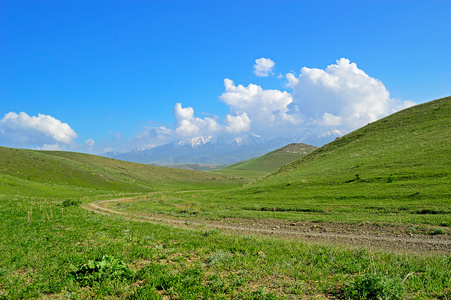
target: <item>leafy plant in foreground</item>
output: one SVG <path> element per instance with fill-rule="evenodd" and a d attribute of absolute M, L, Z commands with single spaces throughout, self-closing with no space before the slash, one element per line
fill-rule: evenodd
<path fill-rule="evenodd" d="M 357 277 L 354 282 L 345 287 L 342 291 L 341 298 L 344 299 L 358 299 L 379 300 L 398 299 L 402 299 L 405 291 L 402 281 L 379 274 L 373 274 L 369 275 L 366 275 L 362 277 Z"/>
<path fill-rule="evenodd" d="M 89 260 L 87 264 L 83 264 L 71 272 L 70 271 L 70 275 L 74 280 L 79 282 L 83 286 L 92 286 L 96 282 L 102 282 L 106 280 L 118 280 L 123 281 L 132 279 L 135 273 L 122 261 L 118 259 L 104 254 L 102 258 L 98 258 L 94 260 Z"/>

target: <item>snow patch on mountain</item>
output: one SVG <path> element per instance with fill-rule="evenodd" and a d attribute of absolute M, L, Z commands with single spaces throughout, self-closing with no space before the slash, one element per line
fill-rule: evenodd
<path fill-rule="evenodd" d="M 214 138 L 211 136 L 199 136 L 201 137 L 196 137 L 181 141 L 177 143 L 182 146 L 187 145 L 192 146 L 190 147 L 196 148 L 202 145 L 204 145 L 211 141 Z"/>
<path fill-rule="evenodd" d="M 348 133 L 348 131 L 347 130 L 339 129 L 331 129 L 331 130 L 324 132 L 320 135 L 320 138 L 335 137 L 340 137 Z"/>
<path fill-rule="evenodd" d="M 149 150 L 155 147 L 154 145 L 145 145 L 147 146 L 143 146 L 135 149 L 134 151 L 142 151 Z"/>

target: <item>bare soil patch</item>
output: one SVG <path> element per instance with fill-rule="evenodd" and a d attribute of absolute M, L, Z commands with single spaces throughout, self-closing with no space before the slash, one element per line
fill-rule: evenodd
<path fill-rule="evenodd" d="M 151 215 L 121 212 L 110 208 L 109 203 L 131 202 L 134 198 L 122 198 L 120 199 L 106 200 L 83 205 L 84 208 L 105 215 L 120 215 L 131 220 L 137 221 L 172 225 L 179 227 L 198 230 L 215 229 L 245 235 L 257 235 L 288 239 L 296 239 L 319 244 L 331 244 L 350 247 L 363 247 L 375 250 L 383 250 L 393 252 L 435 255 L 451 253 L 451 234 L 431 234 L 436 227 L 430 226 L 418 226 L 399 224 L 385 224 L 363 223 L 356 224 L 336 223 L 315 223 L 310 221 L 294 222 L 289 220 L 230 218 L 212 221 L 213 220 L 186 219 L 158 214 Z"/>

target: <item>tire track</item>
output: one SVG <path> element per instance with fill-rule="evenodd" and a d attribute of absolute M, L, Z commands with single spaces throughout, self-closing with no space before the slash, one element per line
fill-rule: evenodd
<path fill-rule="evenodd" d="M 118 211 L 107 207 L 109 203 L 119 202 L 131 202 L 135 198 L 124 198 L 105 200 L 84 204 L 82 207 L 93 212 L 109 216 L 118 215 L 133 221 L 169 225 L 194 230 L 217 229 L 244 235 L 257 235 L 288 239 L 298 239 L 310 242 L 325 244 L 333 244 L 351 247 L 364 247 L 376 250 L 380 249 L 393 252 L 406 252 L 420 254 L 447 254 L 451 253 L 451 236 L 447 235 L 433 236 L 421 234 L 411 235 L 396 235 L 392 233 L 374 234 L 367 232 L 334 232 L 333 223 L 327 223 L 328 227 L 332 227 L 332 231 L 313 231 L 304 225 L 313 223 L 306 222 L 302 226 L 291 226 L 286 224 L 281 226 L 267 226 L 272 222 L 279 224 L 290 223 L 286 220 L 250 220 L 240 219 L 241 223 L 219 221 L 178 219 L 163 215 L 156 215 L 152 216 Z M 312 227 L 322 227 L 316 224 Z"/>

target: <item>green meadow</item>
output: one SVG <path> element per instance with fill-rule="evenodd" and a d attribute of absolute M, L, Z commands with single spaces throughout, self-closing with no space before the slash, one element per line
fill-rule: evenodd
<path fill-rule="evenodd" d="M 449 235 L 451 223 L 450 175 L 451 171 L 451 96 L 407 109 L 370 124 L 301 157 L 289 158 L 277 151 L 270 155 L 214 172 L 206 172 L 172 169 L 131 163 L 79 153 L 0 148 L 0 299 L 451 299 L 451 252 L 437 255 L 424 254 L 394 253 L 364 248 L 353 248 L 260 236 L 230 234 L 217 229 L 185 229 L 163 224 L 138 222 L 122 216 L 97 214 L 85 209 L 81 205 L 101 200 L 139 196 L 142 201 L 121 203 L 120 210 L 131 213 L 161 214 L 185 220 L 219 220 L 224 218 L 275 219 L 339 223 L 403 224 L 436 228 L 438 234 Z"/>

